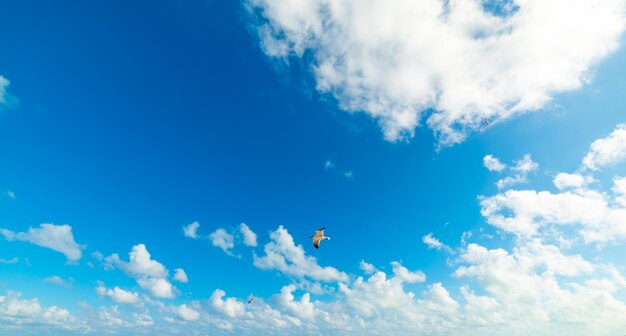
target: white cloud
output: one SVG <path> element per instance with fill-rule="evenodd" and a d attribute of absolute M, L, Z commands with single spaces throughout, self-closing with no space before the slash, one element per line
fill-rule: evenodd
<path fill-rule="evenodd" d="M 32 331 L 51 326 L 60 329 L 72 330 L 76 328 L 76 318 L 66 310 L 55 306 L 43 308 L 37 298 L 31 299 L 21 299 L 21 294 L 13 292 L 8 292 L 7 296 L 0 296 L 0 332 L 4 331 L 12 334 L 17 328 L 27 328 Z M 42 332 L 47 329 L 41 329 Z"/>
<path fill-rule="evenodd" d="M 296 285 L 289 285 L 282 288 L 279 294 L 275 295 L 271 298 L 272 301 L 278 309 L 298 318 L 312 320 L 315 315 L 315 309 L 314 304 L 310 301 L 310 297 L 309 293 L 303 294 L 299 301 L 296 301 L 293 293 L 296 289 Z"/>
<path fill-rule="evenodd" d="M 188 282 L 188 278 L 184 270 L 179 268 L 175 270 L 175 274 L 173 278 L 175 280 L 182 283 L 186 283 Z"/>
<path fill-rule="evenodd" d="M 185 304 L 181 304 L 183 305 L 178 306 L 175 312 L 177 316 L 181 319 L 185 321 L 191 322 L 192 321 L 197 321 L 200 317 L 200 313 L 196 310 L 189 306 Z"/>
<path fill-rule="evenodd" d="M 270 233 L 271 241 L 264 246 L 265 256 L 259 257 L 254 253 L 254 265 L 260 269 L 269 270 L 277 270 L 289 276 L 300 278 L 308 278 L 319 281 L 331 282 L 332 281 L 348 281 L 348 276 L 344 273 L 332 267 L 322 267 L 318 265 L 315 257 L 307 256 L 301 245 L 295 245 L 293 238 L 281 224 L 277 230 Z"/>
<path fill-rule="evenodd" d="M 135 278 L 140 287 L 150 292 L 154 297 L 161 298 L 173 298 L 175 289 L 168 280 L 169 273 L 165 266 L 159 262 L 152 259 L 150 254 L 144 244 L 139 244 L 132 247 L 131 252 L 129 252 L 129 261 L 125 262 L 120 259 L 118 254 L 114 254 L 104 259 L 105 264 L 105 268 L 118 268 L 128 275 Z"/>
<path fill-rule="evenodd" d="M 619 177 L 614 179 L 614 182 L 613 191 L 615 194 L 615 201 L 623 207 L 626 208 L 626 177 Z"/>
<path fill-rule="evenodd" d="M 6 90 L 7 88 L 10 84 L 9 80 L 8 80 L 4 77 L 0 75 L 0 105 L 2 105 L 7 101 L 5 100 Z"/>
<path fill-rule="evenodd" d="M 443 249 L 448 252 L 452 252 L 452 249 L 448 246 L 444 244 L 436 238 L 435 237 L 434 238 L 432 233 L 430 233 L 422 237 L 422 242 L 428 246 L 429 248 L 433 248 L 434 249 L 439 250 Z"/>
<path fill-rule="evenodd" d="M 199 222 L 196 221 L 183 227 L 183 232 L 185 237 L 193 238 L 194 239 L 198 239 L 197 231 L 200 226 Z"/>
<path fill-rule="evenodd" d="M 29 228 L 27 232 L 15 232 L 5 229 L 0 229 L 0 234 L 4 235 L 7 240 L 11 240 L 26 241 L 39 246 L 45 247 L 64 254 L 69 262 L 77 262 L 82 256 L 82 251 L 85 247 L 78 244 L 74 239 L 71 226 L 67 225 L 41 224 L 39 228 Z"/>
<path fill-rule="evenodd" d="M 612 201 L 609 196 L 595 190 L 568 191 L 557 193 L 552 193 L 548 191 L 522 190 L 509 190 L 504 193 L 481 199 L 481 213 L 486 217 L 487 222 L 504 231 L 528 237 L 536 236 L 540 233 L 553 227 L 566 226 L 577 228 L 584 241 L 590 243 L 594 242 L 601 243 L 626 239 L 626 208 L 620 206 L 616 207 L 611 205 Z"/>
<path fill-rule="evenodd" d="M 243 239 L 244 245 L 254 247 L 258 246 L 257 245 L 257 236 L 245 223 L 241 223 L 239 227 L 239 229 L 243 236 Z"/>
<path fill-rule="evenodd" d="M 102 284 L 96 288 L 97 294 L 102 297 L 107 297 L 115 302 L 120 304 L 141 305 L 142 303 L 138 293 L 124 290 L 118 287 L 117 286 L 111 289 L 106 288 Z"/>
<path fill-rule="evenodd" d="M 493 171 L 497 171 L 499 172 L 506 168 L 506 165 L 502 163 L 496 158 L 492 155 L 490 154 L 483 157 L 483 164 L 488 170 Z"/>
<path fill-rule="evenodd" d="M 53 276 L 43 279 L 44 282 L 46 282 L 58 285 L 64 287 L 68 288 L 72 287 L 72 285 L 70 281 L 64 279 L 59 276 Z"/>
<path fill-rule="evenodd" d="M 609 334 L 624 327 L 624 322 L 613 320 L 626 311 L 626 306 L 612 295 L 621 286 L 622 279 L 617 279 L 612 271 L 598 273 L 589 278 L 589 274 L 595 267 L 578 255 L 570 256 L 564 255 L 557 246 L 544 245 L 538 240 L 519 240 L 512 253 L 502 249 L 488 249 L 480 245 L 470 244 L 461 257 L 468 265 L 459 267 L 455 273 L 457 277 L 476 279 L 487 295 L 477 296 L 465 287 L 462 292 L 466 302 L 467 322 L 479 322 L 485 330 L 504 330 L 499 328 L 508 328 L 513 334 L 524 335 L 539 329 L 541 334 L 565 334 L 590 335 Z M 561 285 L 558 276 L 565 277 L 584 276 L 586 280 L 577 282 L 566 281 L 566 285 Z"/>
<path fill-rule="evenodd" d="M 378 269 L 372 264 L 368 263 L 363 260 L 361 260 L 359 264 L 359 268 L 366 274 L 372 274 L 378 271 Z"/>
<path fill-rule="evenodd" d="M 419 282 L 423 282 L 427 279 L 424 273 L 420 271 L 414 272 L 409 271 L 408 269 L 404 267 L 398 262 L 390 262 L 393 267 L 393 273 L 395 277 L 405 282 L 410 283 Z"/>
<path fill-rule="evenodd" d="M 354 176 L 353 171 L 351 170 L 347 171 L 346 170 L 343 174 L 344 177 L 348 179 L 352 179 Z"/>
<path fill-rule="evenodd" d="M 525 154 L 523 158 L 516 161 L 516 165 L 510 169 L 516 173 L 512 176 L 508 176 L 496 182 L 498 189 L 504 189 L 517 184 L 522 183 L 526 183 L 528 180 L 528 174 L 532 172 L 538 168 L 538 164 L 533 161 L 530 154 Z"/>
<path fill-rule="evenodd" d="M 507 232 L 526 237 L 537 237 L 553 232 L 562 243 L 567 240 L 566 235 L 572 235 L 571 229 L 577 230 L 574 239 L 582 238 L 585 243 L 596 243 L 601 245 L 613 241 L 621 241 L 626 239 L 626 203 L 624 196 L 626 182 L 621 178 L 614 179 L 613 195 L 603 191 L 591 189 L 588 185 L 594 181 L 593 176 L 585 176 L 578 174 L 558 173 L 553 182 L 559 192 L 528 190 L 509 190 L 503 193 L 481 199 L 481 212 L 489 224 Z M 622 136 L 614 132 L 606 138 L 594 141 L 583 162 L 586 167 L 594 169 L 614 161 L 615 155 L 606 153 L 614 153 L 616 139 Z M 526 172 L 536 169 L 531 160 L 526 163 L 518 162 L 519 171 Z M 617 128 L 621 133 L 624 124 L 620 124 Z"/>
<path fill-rule="evenodd" d="M 618 124 L 615 130 L 610 134 L 607 137 L 599 139 L 593 142 L 583 159 L 583 167 L 595 171 L 600 169 L 606 166 L 610 166 L 615 164 L 622 160 L 626 159 L 626 124 Z"/>
<path fill-rule="evenodd" d="M 391 3 L 383 0 L 370 1 L 365 5 L 356 0 L 329 1 L 325 0 L 246 0 L 256 21 L 261 45 L 267 56 L 286 59 L 289 55 L 312 60 L 311 65 L 319 92 L 332 94 L 338 101 L 340 108 L 347 111 L 363 111 L 377 120 L 383 129 L 385 138 L 393 140 L 410 135 L 423 118 L 444 145 L 461 142 L 470 131 L 478 130 L 485 117 L 497 121 L 544 107 L 556 93 L 573 91 L 589 81 L 591 69 L 617 47 L 625 25 L 624 0 L 557 0 L 548 2 L 540 0 L 514 1 L 500 14 L 495 14 L 483 8 L 501 2 L 473 0 L 440 1 L 436 0 L 416 1 L 404 0 Z"/>
<path fill-rule="evenodd" d="M 225 252 L 230 255 L 232 255 L 231 250 L 234 246 L 234 236 L 230 234 L 224 229 L 220 228 L 215 231 L 209 235 L 209 237 L 213 246 L 221 248 Z"/>
<path fill-rule="evenodd" d="M 17 257 L 15 257 L 10 259 L 0 258 L 0 264 L 15 264 L 19 262 L 19 258 Z"/>
<path fill-rule="evenodd" d="M 554 185 L 560 190 L 571 188 L 581 188 L 594 181 L 592 178 L 576 174 L 563 173 L 559 173 L 553 180 Z"/>
<path fill-rule="evenodd" d="M 329 159 L 324 162 L 324 166 L 325 170 L 328 170 L 334 168 L 335 166 L 334 162 L 330 159 Z"/>
<path fill-rule="evenodd" d="M 224 300 L 225 295 L 224 291 L 220 289 L 216 289 L 208 300 L 213 308 L 229 317 L 236 317 L 243 314 L 245 310 L 245 307 L 243 303 L 234 298 L 228 298 Z"/>

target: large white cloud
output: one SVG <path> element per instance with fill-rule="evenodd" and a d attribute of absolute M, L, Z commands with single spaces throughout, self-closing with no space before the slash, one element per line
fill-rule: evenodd
<path fill-rule="evenodd" d="M 484 8 L 502 2 L 477 0 L 369 1 L 365 4 L 358 0 L 245 0 L 256 23 L 262 49 L 270 57 L 285 58 L 292 55 L 311 60 L 311 68 L 315 76 L 317 91 L 333 94 L 343 111 L 363 111 L 378 120 L 387 139 L 394 140 L 413 133 L 414 128 L 425 118 L 443 145 L 461 142 L 468 132 L 479 129 L 485 118 L 497 121 L 545 106 L 554 94 L 574 90 L 589 80 L 590 69 L 617 47 L 625 26 L 625 0 L 524 0 L 508 1 L 499 14 Z"/>
<path fill-rule="evenodd" d="M 8 332 L 10 334 L 18 330 L 18 326 L 23 328 L 25 327 L 32 331 L 38 330 L 42 333 L 49 332 L 49 327 L 56 329 L 63 329 L 67 331 L 78 329 L 77 318 L 71 314 L 65 309 L 60 308 L 56 306 L 42 307 L 38 299 L 21 299 L 21 293 L 11 292 L 6 295 L 0 296 L 0 333 Z"/>
<path fill-rule="evenodd" d="M 265 255 L 260 257 L 254 254 L 254 265 L 260 269 L 269 270 L 277 270 L 289 276 L 297 278 L 308 278 L 319 281 L 348 281 L 348 275 L 330 266 L 324 267 L 319 266 L 315 257 L 307 256 L 302 246 L 294 243 L 293 238 L 285 228 L 281 225 L 278 229 L 270 233 L 271 241 L 264 246 Z"/>
<path fill-rule="evenodd" d="M 64 254 L 69 262 L 77 262 L 82 256 L 82 251 L 85 247 L 78 244 L 74 239 L 71 226 L 67 225 L 41 224 L 39 228 L 29 228 L 27 232 L 15 232 L 5 229 L 0 229 L 0 233 L 8 240 L 13 240 L 26 241 L 39 246 L 45 247 Z"/>

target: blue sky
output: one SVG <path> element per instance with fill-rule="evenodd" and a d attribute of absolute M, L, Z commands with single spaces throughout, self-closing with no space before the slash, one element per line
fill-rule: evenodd
<path fill-rule="evenodd" d="M 0 234 L 0 335 L 137 334 L 319 334 L 445 334 L 469 328 L 488 334 L 609 334 L 626 331 L 626 324 L 615 317 L 626 312 L 623 254 L 626 179 L 621 188 L 626 154 L 625 84 L 624 1 L 606 0 L 602 6 L 581 0 L 563 13 L 563 23 L 555 27 L 532 16 L 536 12 L 554 13 L 533 1 L 502 17 L 474 1 L 451 1 L 447 21 L 431 20 L 427 13 L 439 5 L 426 0 L 422 9 L 404 2 L 386 6 L 375 0 L 368 9 L 343 0 L 328 8 L 323 1 L 191 1 L 73 1 L 63 6 L 41 1 L 23 1 L 0 4 L 0 46 L 0 85 Z M 423 14 L 437 40 L 405 19 L 391 20 L 403 11 Z M 559 47 L 547 48 L 530 31 L 537 30 L 551 37 L 568 36 Z M 330 238 L 316 251 L 308 237 L 320 226 Z M 483 158 L 495 156 L 506 168 L 490 172 Z M 606 299 L 592 309 L 606 320 L 600 325 L 586 309 L 599 297 Z M 530 290 L 531 304 L 514 292 L 525 285 Z M 195 237 L 184 234 L 183 227 L 199 222 Z M 257 235 L 245 242 L 241 222 Z M 544 309 L 520 322 L 520 311 Z M 518 181 L 498 187 L 495 183 L 509 176 Z M 583 19 L 592 28 L 571 32 Z M 188 279 L 174 277 L 181 268 Z M 506 280 L 517 274 L 521 283 Z M 462 50 L 467 57 L 450 57 Z M 567 302 L 570 311 L 554 302 Z M 492 42 L 492 48 L 473 47 Z M 369 21 L 372 29 L 357 25 Z"/>

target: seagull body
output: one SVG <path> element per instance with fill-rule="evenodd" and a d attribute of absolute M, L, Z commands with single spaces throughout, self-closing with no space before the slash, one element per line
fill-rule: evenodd
<path fill-rule="evenodd" d="M 316 235 L 308 237 L 311 238 L 312 238 L 313 244 L 317 250 L 319 247 L 319 245 L 322 240 L 330 240 L 330 238 L 325 236 L 324 237 L 324 232 L 325 228 L 320 228 L 322 229 L 315 230 Z"/>
<path fill-rule="evenodd" d="M 248 304 L 251 304 L 254 300 L 255 299 L 251 297 L 248 301 Z"/>
<path fill-rule="evenodd" d="M 491 120 L 489 119 L 484 119 L 481 125 L 482 126 L 489 126 L 491 122 Z"/>

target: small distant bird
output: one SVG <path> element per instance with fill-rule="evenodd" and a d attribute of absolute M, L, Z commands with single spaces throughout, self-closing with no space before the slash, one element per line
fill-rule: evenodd
<path fill-rule="evenodd" d="M 252 296 L 250 299 L 249 297 L 248 304 L 251 304 L 254 300 L 254 299 Z"/>
<path fill-rule="evenodd" d="M 311 238 L 312 238 L 313 244 L 317 250 L 319 247 L 319 245 L 322 240 L 330 240 L 330 238 L 325 236 L 324 237 L 324 232 L 325 228 L 322 228 L 314 231 L 317 233 L 313 236 L 308 237 Z"/>
<path fill-rule="evenodd" d="M 485 126 L 489 126 L 489 125 L 491 122 L 491 120 L 487 118 L 485 119 L 483 119 L 483 121 L 480 126 L 482 127 Z"/>

